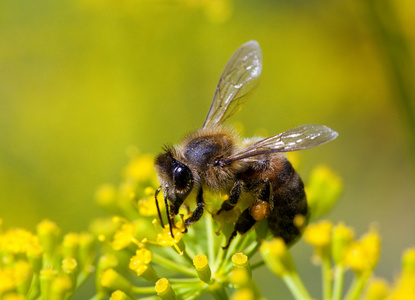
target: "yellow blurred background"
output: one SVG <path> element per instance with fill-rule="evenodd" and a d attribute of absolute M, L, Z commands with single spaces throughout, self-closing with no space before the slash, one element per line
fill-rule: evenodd
<path fill-rule="evenodd" d="M 298 170 L 306 182 L 312 168 L 321 163 L 330 165 L 344 180 L 344 192 L 338 204 L 327 217 L 336 222 L 341 220 L 354 227 L 358 235 L 376 223 L 383 238 L 382 258 L 375 274 L 391 279 L 399 271 L 401 251 L 415 244 L 414 140 L 415 90 L 414 50 L 415 46 L 415 5 L 412 0 L 391 1 L 380 4 L 370 0 L 331 1 L 163 0 L 81 0 L 63 1 L 3 0 L 0 4 L 0 208 L 4 226 L 33 228 L 43 218 L 54 220 L 65 232 L 85 230 L 92 219 L 104 214 L 93 201 L 95 189 L 104 182 L 118 183 L 122 169 L 128 161 L 127 150 L 136 147 L 141 153 L 158 153 L 164 144 L 177 142 L 182 136 L 202 125 L 220 75 L 230 55 L 242 44 L 251 39 L 257 40 L 263 49 L 264 65 L 261 83 L 242 111 L 232 118 L 232 122 L 243 125 L 243 136 L 252 136 L 259 132 L 271 135 L 304 123 L 324 124 L 339 132 L 339 138 L 332 143 L 299 153 L 301 164 Z M 320 292 L 319 270 L 310 265 L 311 250 L 301 242 L 293 248 L 300 271 L 314 296 Z M 282 300 L 287 290 L 264 268 L 254 274 L 265 296 L 272 300 L 276 286 Z"/>

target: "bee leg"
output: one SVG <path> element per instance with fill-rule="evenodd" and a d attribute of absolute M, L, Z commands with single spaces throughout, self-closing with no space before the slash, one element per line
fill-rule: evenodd
<path fill-rule="evenodd" d="M 271 194 L 271 186 L 269 180 L 270 179 L 264 179 L 259 182 L 262 184 L 264 184 L 264 186 L 260 191 L 258 195 L 258 199 L 264 201 L 269 202 Z"/>
<path fill-rule="evenodd" d="M 204 203 L 205 205 L 203 198 L 203 190 L 204 189 L 200 188 L 197 195 L 196 199 L 197 203 L 197 207 L 196 208 L 193 212 L 192 216 L 186 219 L 184 224 L 185 226 L 186 227 L 191 224 L 198 221 L 202 216 L 204 211 Z"/>
<path fill-rule="evenodd" d="M 257 221 L 260 221 L 269 216 L 271 211 L 273 207 L 273 202 L 271 198 L 272 193 L 271 192 L 272 188 L 270 183 L 268 179 L 263 179 L 260 183 L 265 185 L 258 192 L 256 201 L 254 203 L 251 208 L 251 214 L 253 218 Z"/>
<path fill-rule="evenodd" d="M 226 245 L 226 246 L 222 247 L 225 251 L 229 246 L 232 240 L 236 237 L 237 233 L 243 234 L 253 227 L 253 226 L 257 221 L 252 217 L 251 213 L 250 208 L 246 208 L 242 213 L 237 220 L 235 224 L 234 229 L 230 236 Z"/>
<path fill-rule="evenodd" d="M 226 250 L 229 246 L 231 242 L 235 237 L 238 233 L 243 234 L 250 230 L 255 224 L 257 222 L 262 220 L 269 215 L 270 211 L 270 206 L 271 192 L 272 188 L 270 183 L 268 179 L 264 179 L 259 182 L 265 186 L 259 190 L 258 194 L 257 199 L 251 207 L 244 210 L 237 220 L 235 224 L 234 229 L 230 236 L 226 246 L 222 249 Z"/>
<path fill-rule="evenodd" d="M 231 189 L 229 199 L 224 201 L 222 204 L 220 209 L 219 210 L 216 214 L 218 215 L 223 211 L 228 211 L 234 208 L 238 201 L 242 190 L 242 182 L 238 181 L 237 181 Z"/>

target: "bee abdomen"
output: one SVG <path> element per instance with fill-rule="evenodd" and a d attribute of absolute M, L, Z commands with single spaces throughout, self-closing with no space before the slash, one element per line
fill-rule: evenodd
<path fill-rule="evenodd" d="M 301 236 L 301 229 L 294 222 L 295 217 L 299 215 L 306 217 L 308 212 L 308 207 L 303 183 L 299 175 L 292 167 L 290 163 L 286 161 L 287 162 L 277 177 L 280 185 L 273 190 L 272 202 L 273 206 L 268 219 L 269 228 L 274 236 L 283 238 L 286 244 L 292 244 Z"/>

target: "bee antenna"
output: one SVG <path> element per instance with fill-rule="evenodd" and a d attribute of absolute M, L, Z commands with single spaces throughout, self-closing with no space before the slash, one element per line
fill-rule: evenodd
<path fill-rule="evenodd" d="M 161 185 L 160 185 L 155 192 L 155 202 L 157 209 L 158 214 L 160 222 L 163 228 L 164 228 L 164 224 L 162 218 L 160 209 L 157 197 L 159 193 L 161 190 Z"/>
<path fill-rule="evenodd" d="M 164 200 L 166 209 L 166 213 L 169 225 L 171 236 L 173 239 L 174 237 L 172 227 L 172 221 L 170 217 L 169 204 L 168 206 L 167 195 L 167 190 L 165 190 L 164 193 Z"/>

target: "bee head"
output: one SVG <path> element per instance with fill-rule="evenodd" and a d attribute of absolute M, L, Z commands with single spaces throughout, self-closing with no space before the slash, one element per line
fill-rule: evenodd
<path fill-rule="evenodd" d="M 180 207 L 193 188 L 193 176 L 191 170 L 183 163 L 179 161 L 174 158 L 171 150 L 167 149 L 166 152 L 157 156 L 155 161 L 156 171 L 158 174 L 162 184 L 162 187 L 167 190 L 167 198 L 170 204 L 171 211 L 175 215 L 177 215 Z"/>

